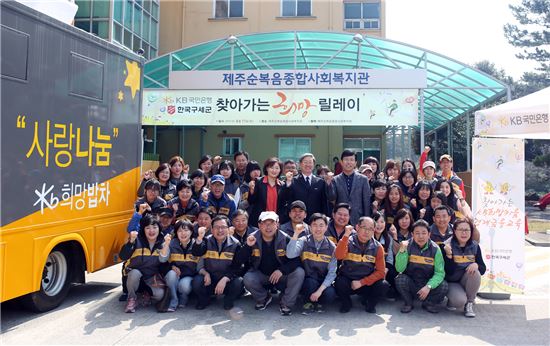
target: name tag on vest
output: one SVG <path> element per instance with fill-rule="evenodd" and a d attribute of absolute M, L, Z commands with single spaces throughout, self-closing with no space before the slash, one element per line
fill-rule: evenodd
<path fill-rule="evenodd" d="M 453 261 L 456 263 L 471 263 L 475 262 L 475 257 L 474 255 L 470 255 L 460 256 L 455 255 L 454 257 L 453 255 Z"/>
<path fill-rule="evenodd" d="M 433 266 L 434 264 L 434 260 L 433 258 L 415 255 L 410 255 L 409 260 L 409 262 L 420 264 L 429 265 Z"/>

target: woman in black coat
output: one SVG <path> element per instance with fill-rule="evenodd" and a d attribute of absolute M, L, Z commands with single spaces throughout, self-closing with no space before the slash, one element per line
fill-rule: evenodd
<path fill-rule="evenodd" d="M 280 207 L 282 203 L 279 195 L 283 183 L 278 179 L 282 171 L 282 162 L 276 157 L 271 157 L 264 162 L 263 171 L 264 176 L 257 178 L 249 183 L 249 193 L 248 200 L 251 206 L 251 213 L 249 221 L 250 225 L 257 227 L 258 225 L 258 219 L 261 212 L 268 211 L 280 212 L 282 208 Z"/>

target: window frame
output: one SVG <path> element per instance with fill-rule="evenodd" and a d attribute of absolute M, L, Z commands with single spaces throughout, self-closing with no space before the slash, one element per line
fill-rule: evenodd
<path fill-rule="evenodd" d="M 280 136 L 282 137 L 278 137 L 278 146 L 277 157 L 283 161 L 283 162 L 289 159 L 293 159 L 297 163 L 302 154 L 306 152 L 313 152 L 311 151 L 312 145 L 312 138 L 310 137 L 286 137 Z M 292 158 L 285 157 L 283 158 L 281 154 L 281 144 L 282 140 L 291 140 L 289 139 L 293 140 L 293 144 L 294 148 L 293 150 L 295 157 L 290 157 Z M 307 140 L 309 145 L 309 149 L 303 153 L 297 153 L 296 150 L 296 141 L 298 140 Z"/>
<path fill-rule="evenodd" d="M 242 141 L 242 137 L 232 136 L 225 136 L 223 137 L 222 138 L 222 155 L 225 156 L 233 156 L 234 153 L 242 150 L 243 145 Z M 227 144 L 228 139 L 229 140 L 231 144 L 233 140 L 237 139 L 238 141 L 238 148 L 232 152 L 229 153 L 227 150 L 228 149 Z"/>
<path fill-rule="evenodd" d="M 212 18 L 217 19 L 221 19 L 240 18 L 244 18 L 245 8 L 245 1 L 243 0 L 227 0 L 228 4 L 227 11 L 227 16 L 223 17 L 218 17 L 216 11 L 216 4 L 218 0 L 213 0 L 212 4 L 213 8 L 212 13 L 213 13 Z M 231 10 L 231 3 L 234 1 L 240 1 L 242 4 L 242 11 L 240 16 L 230 16 Z"/>
<path fill-rule="evenodd" d="M 356 1 L 347 1 L 343 2 L 343 30 L 381 30 L 381 1 L 374 1 L 364 0 L 362 1 L 358 0 Z M 360 4 L 361 13 L 359 19 L 351 18 L 350 19 L 346 18 L 346 4 Z M 378 18 L 364 18 L 363 16 L 364 4 L 370 4 L 368 3 L 378 5 L 378 10 L 379 14 Z M 366 27 L 366 23 L 375 23 L 378 25 L 375 27 Z M 353 23 L 360 23 L 358 28 L 353 28 Z M 352 28 L 347 28 L 347 23 L 351 23 Z"/>
<path fill-rule="evenodd" d="M 367 151 L 378 152 L 378 155 L 373 155 L 378 157 L 379 161 L 381 160 L 382 150 L 382 138 L 378 137 L 360 136 L 361 137 L 351 136 L 344 136 L 343 141 L 344 149 L 348 149 L 354 151 L 359 165 L 360 166 L 365 158 L 364 152 Z M 359 141 L 361 147 L 353 146 L 349 145 L 351 141 Z M 373 144 L 370 143 L 373 142 Z"/>
<path fill-rule="evenodd" d="M 283 8 L 283 2 L 286 0 L 280 0 L 280 17 L 289 18 L 311 17 L 313 12 L 312 6 L 313 0 L 306 0 L 309 1 L 309 15 L 298 15 L 298 0 L 291 0 L 294 1 L 294 5 L 295 15 L 284 15 Z"/>

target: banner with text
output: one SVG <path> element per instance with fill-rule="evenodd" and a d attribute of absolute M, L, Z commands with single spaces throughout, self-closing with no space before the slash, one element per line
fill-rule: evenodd
<path fill-rule="evenodd" d="M 492 111 L 491 109 L 478 111 L 475 112 L 475 134 L 482 136 L 507 136 L 520 135 L 524 138 L 531 138 L 530 134 L 541 134 L 546 135 L 546 139 L 550 137 L 550 122 L 549 117 L 550 111 L 550 107 L 546 105 L 536 105 L 532 107 L 525 107 L 520 109 L 502 110 L 496 110 Z"/>
<path fill-rule="evenodd" d="M 317 69 L 309 70 L 226 70 L 204 71 L 171 71 L 169 75 L 169 89 L 197 90 L 202 89 L 226 90 L 249 89 L 255 90 L 262 89 L 419 89 L 427 87 L 427 72 L 423 69 L 333 69 L 327 70 Z"/>
<path fill-rule="evenodd" d="M 263 125 L 322 126 L 362 125 L 375 126 L 398 125 L 409 126 L 418 124 L 418 89 L 362 90 L 250 90 L 245 92 L 236 90 L 218 90 L 214 92 L 205 90 L 164 90 L 150 89 L 144 91 L 143 116 L 143 125 L 220 125 L 224 126 Z"/>
<path fill-rule="evenodd" d="M 525 217 L 524 190 L 524 143 L 522 139 L 486 138 L 475 138 L 473 142 L 473 208 L 475 223 L 481 235 L 480 245 L 484 260 L 487 266 L 487 271 L 482 278 L 480 292 L 501 293 L 524 293 L 524 228 Z"/>

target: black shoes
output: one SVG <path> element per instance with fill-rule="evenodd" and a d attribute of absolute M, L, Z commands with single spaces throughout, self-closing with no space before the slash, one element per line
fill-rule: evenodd
<path fill-rule="evenodd" d="M 425 302 L 422 304 L 422 308 L 431 313 L 438 313 L 439 311 L 435 305 L 429 302 Z"/>
<path fill-rule="evenodd" d="M 281 315 L 285 316 L 289 316 L 293 313 L 292 312 L 291 308 L 282 304 L 280 306 L 280 311 Z"/>
<path fill-rule="evenodd" d="M 400 313 L 409 313 L 413 310 L 413 306 L 412 305 L 408 305 L 407 304 L 403 305 L 403 306 L 400 311 L 402 312 Z"/>
<path fill-rule="evenodd" d="M 271 303 L 272 299 L 271 293 L 270 295 L 268 292 L 268 294 L 264 301 L 256 303 L 255 308 L 257 310 L 265 310 L 270 303 Z"/>
<path fill-rule="evenodd" d="M 348 313 L 351 309 L 351 305 L 352 307 L 351 301 L 343 301 L 339 311 L 341 312 L 339 313 Z"/>

